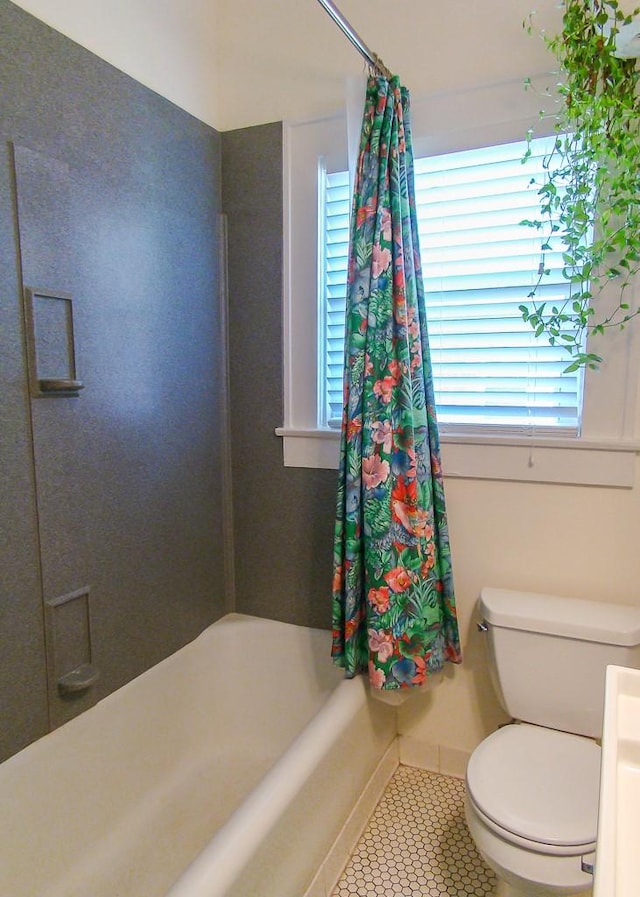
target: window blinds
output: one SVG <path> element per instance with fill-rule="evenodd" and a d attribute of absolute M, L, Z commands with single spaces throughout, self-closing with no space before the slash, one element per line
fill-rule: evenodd
<path fill-rule="evenodd" d="M 323 338 L 320 350 L 323 372 L 321 379 L 321 400 L 320 404 L 324 417 L 320 424 L 338 427 L 341 423 L 343 404 L 344 343 L 345 329 L 346 293 L 349 243 L 349 223 L 351 200 L 349 178 L 349 172 L 327 173 L 321 180 L 324 214 L 320 229 L 324 264 L 321 263 L 322 281 L 320 292 L 321 333 Z"/>
<path fill-rule="evenodd" d="M 579 422 L 581 383 L 580 372 L 564 373 L 570 359 L 561 345 L 552 346 L 523 321 L 518 306 L 526 302 L 541 262 L 547 271 L 537 299 L 560 306 L 568 297 L 568 285 L 562 276 L 562 251 L 547 251 L 542 258 L 538 231 L 520 225 L 521 220 L 539 218 L 537 191 L 542 182 L 544 160 L 553 145 L 554 137 L 532 141 L 530 158 L 524 165 L 525 142 L 418 159 L 415 163 L 416 204 L 426 297 L 429 336 L 438 419 L 444 431 L 491 430 L 502 433 L 547 429 L 558 435 L 575 435 Z M 326 424 L 339 424 L 342 408 L 342 377 L 349 210 L 350 200 L 347 173 L 326 175 L 325 196 L 325 346 Z"/>

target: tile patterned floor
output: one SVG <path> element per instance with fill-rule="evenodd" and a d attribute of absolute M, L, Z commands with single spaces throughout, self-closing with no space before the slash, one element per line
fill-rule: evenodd
<path fill-rule="evenodd" d="M 493 893 L 495 888 L 495 876 L 484 865 L 469 835 L 464 818 L 464 785 L 462 781 L 407 766 L 399 766 L 374 812 L 355 852 L 348 863 L 332 897 L 484 897 Z"/>

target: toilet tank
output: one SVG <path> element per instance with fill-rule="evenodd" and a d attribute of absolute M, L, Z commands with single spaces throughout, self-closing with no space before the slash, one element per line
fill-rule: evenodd
<path fill-rule="evenodd" d="M 602 733 L 606 665 L 640 668 L 640 608 L 636 607 L 486 587 L 482 589 L 479 601 L 479 611 L 485 624 L 491 677 L 495 690 L 504 709 L 512 718 L 551 728 L 598 738 Z"/>

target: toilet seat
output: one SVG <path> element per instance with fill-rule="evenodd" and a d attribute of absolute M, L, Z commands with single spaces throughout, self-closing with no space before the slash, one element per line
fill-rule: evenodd
<path fill-rule="evenodd" d="M 587 853 L 595 849 L 599 790 L 600 748 L 596 743 L 584 737 L 526 724 L 504 726 L 484 740 L 470 757 L 466 779 L 469 798 L 480 818 L 504 839 L 539 852 L 562 855 Z"/>

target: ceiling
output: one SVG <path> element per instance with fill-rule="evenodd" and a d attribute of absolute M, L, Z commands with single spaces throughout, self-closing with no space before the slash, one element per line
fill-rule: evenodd
<path fill-rule="evenodd" d="M 108 0 L 21 0 L 17 4 L 214 127 L 225 130 L 277 120 L 315 118 L 333 113 L 344 105 L 345 79 L 364 71 L 363 60 L 316 0 Z M 531 0 L 348 0 L 337 0 L 338 6 L 368 46 L 377 53 L 411 90 L 414 98 L 521 79 L 548 71 L 552 61 L 539 35 L 528 36 L 522 24 L 532 10 Z M 557 0 L 539 0 L 536 21 L 553 32 L 561 25 Z"/>

